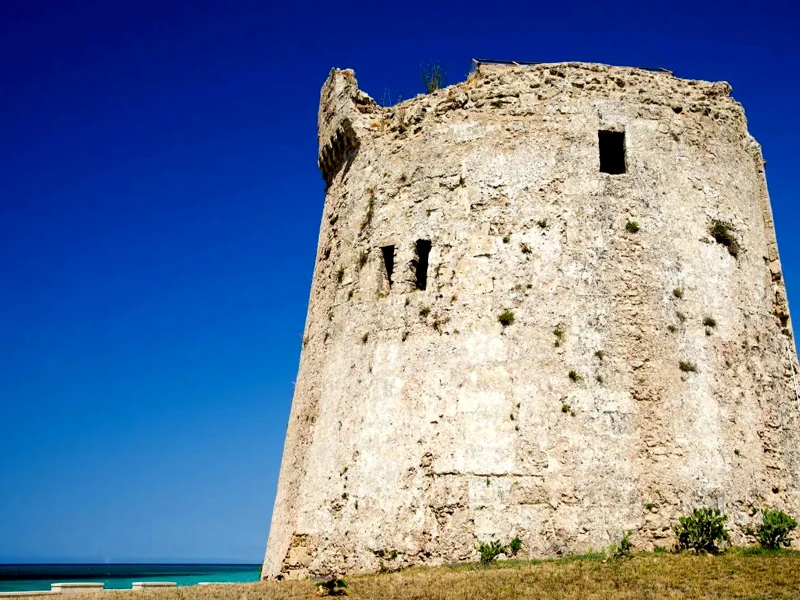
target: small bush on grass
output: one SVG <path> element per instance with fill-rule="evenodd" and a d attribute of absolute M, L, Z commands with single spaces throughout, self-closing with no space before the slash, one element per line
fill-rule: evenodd
<path fill-rule="evenodd" d="M 488 543 L 481 543 L 476 547 L 480 554 L 480 561 L 483 566 L 488 566 L 495 562 L 498 556 L 504 553 L 505 549 L 498 540 L 494 540 Z"/>
<path fill-rule="evenodd" d="M 797 520 L 780 510 L 767 509 L 762 511 L 763 520 L 761 525 L 756 529 L 755 534 L 763 548 L 773 550 L 783 547 L 789 547 L 791 544 L 789 537 L 791 533 L 798 525 Z"/>
<path fill-rule="evenodd" d="M 693 550 L 698 553 L 710 553 L 715 554 L 720 551 L 718 544 L 724 541 L 729 541 L 730 536 L 725 527 L 727 518 L 719 509 L 704 507 L 698 509 L 694 509 L 693 513 L 679 518 L 679 524 L 673 527 L 677 540 L 676 548 L 678 551 Z"/>
<path fill-rule="evenodd" d="M 625 531 L 619 543 L 617 544 L 612 544 L 609 550 L 610 557 L 616 560 L 630 557 L 633 546 L 632 542 L 630 541 L 631 531 Z"/>
<path fill-rule="evenodd" d="M 347 584 L 345 580 L 337 578 L 333 578 L 320 583 L 318 587 L 319 595 L 324 596 L 347 596 L 346 587 L 347 589 Z"/>

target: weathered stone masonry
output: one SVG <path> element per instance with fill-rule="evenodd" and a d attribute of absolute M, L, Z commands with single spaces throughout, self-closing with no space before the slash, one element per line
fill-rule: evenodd
<path fill-rule="evenodd" d="M 333 70 L 323 88 L 319 116 L 320 164 L 327 190 L 300 365 L 264 568 L 265 577 L 298 577 L 474 559 L 476 542 L 520 536 L 526 556 L 549 556 L 604 547 L 630 528 L 637 549 L 670 544 L 676 517 L 699 505 L 719 506 L 729 515 L 734 541 L 741 543 L 759 508 L 770 506 L 800 514 L 800 412 L 793 379 L 796 358 L 760 149 L 747 132 L 744 114 L 727 84 L 677 79 L 668 73 L 567 62 L 533 66 L 481 66 L 466 82 L 384 109 L 358 89 L 353 71 Z M 708 234 L 715 219 L 730 223 L 741 251 L 735 256 Z M 504 327 L 497 319 L 505 311 L 513 312 L 514 323 Z"/>

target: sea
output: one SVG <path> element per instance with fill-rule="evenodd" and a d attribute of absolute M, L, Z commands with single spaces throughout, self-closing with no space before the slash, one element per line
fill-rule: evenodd
<path fill-rule="evenodd" d="M 261 564 L 161 564 L 0 564 L 0 592 L 49 590 L 51 583 L 64 582 L 100 582 L 105 584 L 105 589 L 130 589 L 133 581 L 171 581 L 180 586 L 195 585 L 200 582 L 258 582 Z"/>

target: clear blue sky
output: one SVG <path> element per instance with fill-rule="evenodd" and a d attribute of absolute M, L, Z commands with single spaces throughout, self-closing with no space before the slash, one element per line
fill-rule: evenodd
<path fill-rule="evenodd" d="M 319 91 L 331 67 L 354 67 L 362 89 L 379 99 L 386 88 L 407 98 L 421 92 L 420 63 L 437 60 L 447 67 L 450 82 L 465 78 L 472 57 L 546 61 L 577 60 L 670 68 L 680 76 L 729 81 L 748 114 L 751 132 L 763 145 L 790 301 L 800 281 L 800 239 L 794 232 L 798 195 L 797 164 L 800 141 L 799 10 L 796 3 L 646 2 L 374 3 L 361 12 L 357 3 L 173 0 L 5 0 L 0 5 L 0 472 L 0 561 L 260 561 L 264 550 L 301 341 L 325 188 L 316 167 L 316 115 Z"/>

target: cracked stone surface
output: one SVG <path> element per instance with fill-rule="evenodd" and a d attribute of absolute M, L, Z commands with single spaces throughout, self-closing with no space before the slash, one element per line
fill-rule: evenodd
<path fill-rule="evenodd" d="M 300 362 L 263 575 L 292 578 L 474 560 L 478 541 L 522 539 L 524 557 L 554 556 L 606 547 L 631 529 L 637 550 L 671 545 L 676 518 L 703 504 L 725 510 L 734 543 L 745 543 L 745 529 L 759 521 L 758 508 L 775 507 L 800 515 L 800 412 L 794 374 L 797 362 L 760 148 L 747 132 L 745 117 L 728 84 L 678 79 L 668 73 L 581 63 L 530 66 L 480 66 L 467 81 L 390 107 L 381 107 L 359 89 L 353 71 L 333 69 L 322 90 L 319 117 L 319 166 L 328 185 Z M 615 176 L 600 172 L 598 130 L 624 131 L 626 173 Z M 736 257 L 708 233 L 715 219 L 729 223 L 740 249 Z M 416 290 L 417 240 L 431 240 L 426 290 Z M 390 246 L 395 263 L 390 284 L 382 248 Z M 511 310 L 514 323 L 503 327 L 497 316 Z M 629 220 L 640 225 L 637 234 L 626 230 Z"/>

